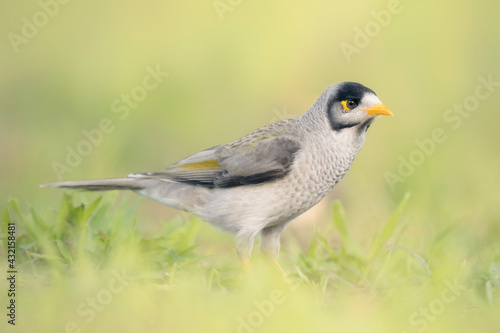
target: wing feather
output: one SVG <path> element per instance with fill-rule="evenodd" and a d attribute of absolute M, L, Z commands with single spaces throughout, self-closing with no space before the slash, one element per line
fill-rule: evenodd
<path fill-rule="evenodd" d="M 163 170 L 147 173 L 133 175 L 138 176 L 157 178 L 209 187 L 231 187 L 263 183 L 284 177 L 290 170 L 295 155 L 301 146 L 299 138 L 264 128 L 254 132 L 243 138 L 232 143 L 211 148 L 193 155 Z"/>

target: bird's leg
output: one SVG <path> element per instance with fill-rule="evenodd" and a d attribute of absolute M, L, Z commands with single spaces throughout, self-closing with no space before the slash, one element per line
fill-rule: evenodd
<path fill-rule="evenodd" d="M 261 232 L 262 237 L 261 242 L 261 250 L 265 255 L 271 262 L 272 266 L 276 269 L 281 276 L 284 281 L 291 284 L 290 280 L 278 261 L 280 246 L 280 237 L 283 231 L 287 225 L 287 223 L 271 226 L 263 229 Z"/>
<path fill-rule="evenodd" d="M 289 280 L 288 276 L 282 267 L 279 263 L 277 259 L 273 259 L 267 256 L 266 256 L 271 263 L 272 265 L 275 269 L 281 276 L 284 281 L 288 283 L 291 283 L 290 278 Z"/>
<path fill-rule="evenodd" d="M 249 277 L 253 277 L 253 272 L 251 264 L 249 259 L 241 259 L 242 264 L 246 273 Z"/>
<path fill-rule="evenodd" d="M 237 252 L 240 258 L 245 271 L 249 277 L 253 277 L 253 271 L 250 262 L 250 256 L 252 251 L 255 234 L 249 234 L 239 233 L 236 237 L 236 246 Z"/>

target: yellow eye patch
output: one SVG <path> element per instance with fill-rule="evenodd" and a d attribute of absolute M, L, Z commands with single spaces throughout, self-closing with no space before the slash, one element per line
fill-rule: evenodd
<path fill-rule="evenodd" d="M 347 100 L 343 100 L 342 102 L 341 100 L 342 107 L 343 105 L 344 110 L 350 110 L 349 106 L 348 108 L 347 105 Z"/>

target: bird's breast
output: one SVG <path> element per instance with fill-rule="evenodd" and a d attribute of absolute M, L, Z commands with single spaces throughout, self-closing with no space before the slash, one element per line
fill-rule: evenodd
<path fill-rule="evenodd" d="M 359 149 L 353 146 L 341 144 L 341 142 L 330 144 L 323 144 L 320 142 L 313 142 L 310 147 L 306 147 L 297 154 L 295 162 L 294 175 L 297 179 L 297 183 L 301 185 L 304 189 L 323 196 L 334 187 L 334 185 L 340 181 L 349 169 Z"/>

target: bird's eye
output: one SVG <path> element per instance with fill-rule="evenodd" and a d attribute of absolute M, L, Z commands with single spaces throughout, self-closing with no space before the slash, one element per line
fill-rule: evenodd
<path fill-rule="evenodd" d="M 350 110 L 356 107 L 359 104 L 354 100 L 345 100 L 340 103 L 343 105 L 344 110 Z"/>
<path fill-rule="evenodd" d="M 347 100 L 346 102 L 346 106 L 350 109 L 352 109 L 356 107 L 357 105 L 357 103 L 353 100 Z"/>

